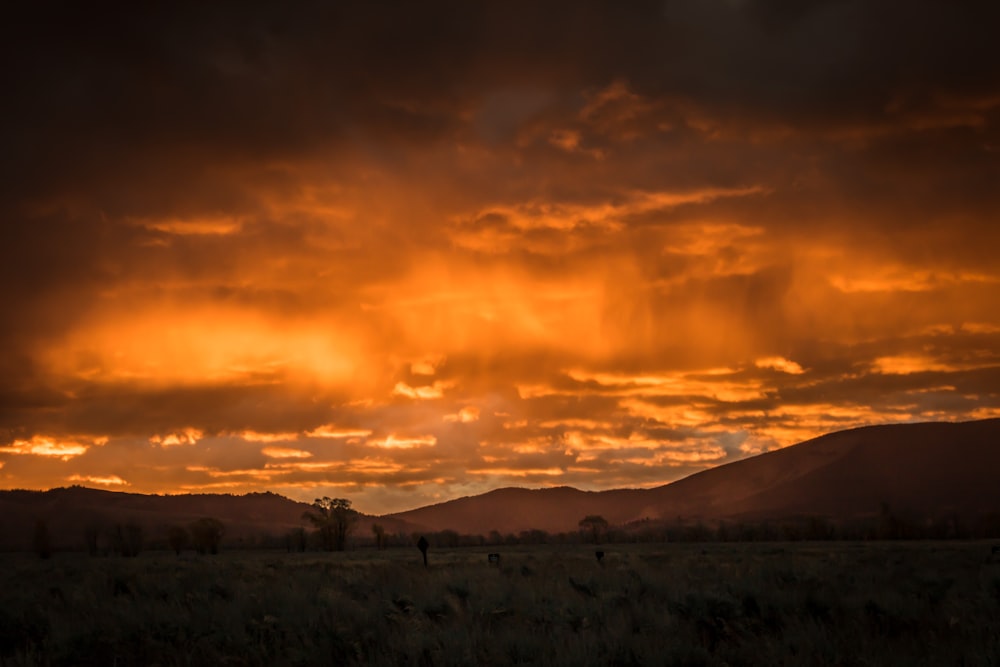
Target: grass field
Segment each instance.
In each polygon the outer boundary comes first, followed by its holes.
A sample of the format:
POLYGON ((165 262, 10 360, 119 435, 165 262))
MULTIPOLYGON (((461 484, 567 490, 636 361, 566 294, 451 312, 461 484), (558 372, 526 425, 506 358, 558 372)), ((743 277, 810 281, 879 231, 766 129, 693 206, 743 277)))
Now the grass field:
POLYGON ((892 543, 798 543, 604 546, 608 556, 598 565, 591 546, 550 546, 432 551, 426 570, 416 549, 325 554, 233 553, 201 557, 149 552, 132 559, 59 554, 45 561, 22 554, 0 555, 0 665, 468 665, 1000 665, 1000 559, 991 563, 989 544, 978 542, 900 542, 892 543), (486 553, 493 550, 502 552, 500 567, 488 566, 486 553))

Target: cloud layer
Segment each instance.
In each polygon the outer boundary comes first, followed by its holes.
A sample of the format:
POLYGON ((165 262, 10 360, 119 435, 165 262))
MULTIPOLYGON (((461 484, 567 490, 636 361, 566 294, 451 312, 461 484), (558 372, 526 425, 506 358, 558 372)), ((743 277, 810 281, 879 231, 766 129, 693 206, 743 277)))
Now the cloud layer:
POLYGON ((3 49, 6 62, 0 214, 0 345, 0 485, 25 488, 80 483, 149 492, 274 490, 298 498, 349 496, 367 512, 391 511, 503 485, 647 486, 833 430, 871 423, 1000 415, 1000 225, 1000 106, 996 3, 712 0, 650 3, 435 3, 175 4, 158 14, 54 4, 20 9, 3 49))

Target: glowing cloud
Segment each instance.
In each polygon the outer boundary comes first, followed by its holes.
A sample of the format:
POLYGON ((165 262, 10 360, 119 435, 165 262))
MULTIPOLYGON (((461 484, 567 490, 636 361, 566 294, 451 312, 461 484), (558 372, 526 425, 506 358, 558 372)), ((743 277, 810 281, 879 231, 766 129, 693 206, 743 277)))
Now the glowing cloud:
POLYGON ((619 406, 633 416, 666 425, 694 427, 711 424, 714 418, 711 413, 704 409, 689 405, 669 405, 665 406, 635 398, 628 398, 619 401, 619 406))
POLYGON ((447 383, 437 382, 429 386, 424 386, 412 387, 402 382, 398 382, 393 389, 392 394, 420 400, 425 400, 438 399, 443 397, 445 389, 449 386, 447 383))
POLYGON ((261 450, 261 453, 270 458, 285 459, 309 458, 313 456, 311 452, 289 448, 279 447, 266 447, 261 450))
POLYGON ((416 375, 432 376, 436 374, 438 367, 444 362, 445 358, 442 354, 435 356, 428 356, 412 362, 410 365, 410 372, 416 375))
POLYGON ((20 455, 33 455, 45 457, 55 457, 64 461, 85 454, 91 446, 80 442, 60 440, 49 437, 37 435, 28 440, 15 440, 7 446, 0 446, 0 453, 6 453, 20 455))
POLYGON ((141 385, 198 385, 206 382, 252 384, 272 383, 284 380, 333 384, 361 380, 354 375, 359 361, 364 358, 359 341, 341 327, 333 331, 322 321, 313 321, 294 327, 271 320, 252 310, 201 303, 183 306, 170 304, 157 307, 126 304, 122 312, 98 313, 68 334, 63 344, 40 354, 40 362, 57 374, 94 382, 124 382, 141 385))
POLYGON ((1000 333, 1000 325, 981 322, 966 322, 961 325, 960 330, 975 334, 996 334, 1000 333))
POLYGON ((806 371, 797 363, 782 357, 764 357, 756 360, 754 365, 758 368, 769 369, 778 371, 789 374, 796 375, 802 374, 806 371))
POLYGON ((360 429, 340 428, 332 424, 328 424, 317 428, 306 433, 307 437, 334 439, 355 439, 369 437, 373 431, 366 429, 360 429))
POLYGON ((0 453, 35 455, 37 456, 58 458, 64 461, 84 454, 94 446, 100 447, 106 444, 110 438, 103 436, 98 437, 76 436, 60 436, 34 435, 29 440, 17 439, 8 445, 0 447, 0 453))
POLYGON ((393 435, 389 435, 382 439, 370 439, 366 442, 369 446, 387 449, 411 449, 421 447, 428 447, 436 445, 437 441, 436 437, 432 435, 412 437, 400 437, 393 435))
POLYGON ((192 428, 187 428, 178 432, 170 433, 163 435, 154 435, 149 438, 150 443, 164 447, 168 447, 186 445, 194 445, 204 437, 204 432, 198 429, 192 428))
POLYGON ((906 375, 924 372, 946 372, 991 365, 987 363, 965 362, 948 362, 925 355, 896 355, 880 357, 874 361, 873 366, 877 373, 892 375, 906 375))
POLYGON ((720 198, 749 196, 764 191, 759 185, 735 188, 709 188, 682 192, 660 191, 633 191, 623 195, 621 203, 610 201, 589 205, 540 201, 532 201, 511 206, 496 206, 480 210, 472 218, 479 220, 492 218, 505 220, 510 227, 520 231, 543 229, 569 231, 584 227, 595 227, 618 230, 626 218, 660 210, 668 209, 687 204, 707 203, 720 198))
POLYGON ((107 486, 127 486, 129 483, 117 475, 97 476, 86 476, 76 474, 66 478, 66 481, 80 483, 92 483, 107 486))
POLYGON ((453 414, 447 414, 443 416, 443 420, 447 422, 468 423, 474 422, 478 420, 480 416, 480 409, 474 406, 467 406, 453 414))
POLYGON ((298 438, 298 434, 290 432, 282 433, 260 433, 253 431, 242 431, 234 435, 248 442, 268 443, 293 441, 298 438))
POLYGON ((164 219, 160 220, 144 219, 132 219, 129 221, 152 230, 177 235, 226 235, 238 232, 242 226, 242 221, 231 216, 219 216, 215 217, 164 219))
POLYGON ((988 274, 963 272, 932 272, 908 269, 906 266, 897 268, 876 270, 876 274, 857 278, 843 275, 831 276, 830 282, 837 290, 847 293, 884 292, 922 292, 935 290, 961 283, 982 283, 986 284, 1000 282, 1000 277, 988 274))
POLYGON ((467 473, 471 475, 482 476, 523 478, 528 477, 539 476, 556 477, 564 474, 564 470, 558 467, 544 468, 528 468, 522 469, 497 466, 495 467, 468 470, 467 473))
MULTIPOLYGON (((580 369, 572 369, 565 372, 568 377, 584 385, 595 384, 603 391, 613 395, 632 396, 702 396, 723 401, 742 401, 762 397, 764 393, 764 386, 758 379, 724 379, 713 369, 703 372, 632 375, 599 372, 595 373, 580 369)), ((559 394, 558 390, 537 387, 525 389, 524 398, 531 395, 542 396, 554 393, 559 394)))

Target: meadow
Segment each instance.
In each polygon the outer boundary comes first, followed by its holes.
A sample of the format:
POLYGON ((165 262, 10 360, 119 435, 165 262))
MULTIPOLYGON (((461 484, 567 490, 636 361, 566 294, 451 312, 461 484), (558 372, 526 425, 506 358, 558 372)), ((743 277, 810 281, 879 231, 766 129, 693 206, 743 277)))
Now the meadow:
POLYGON ((0 554, 0 663, 4 665, 511 665, 1000 665, 1000 562, 986 542, 795 543, 606 545, 603 563, 596 562, 593 546, 573 545, 432 550, 426 569, 416 548, 325 553, 225 552, 213 557, 149 551, 131 559, 60 553, 45 561, 26 554, 0 554), (490 550, 502 553, 499 567, 487 563, 490 550))

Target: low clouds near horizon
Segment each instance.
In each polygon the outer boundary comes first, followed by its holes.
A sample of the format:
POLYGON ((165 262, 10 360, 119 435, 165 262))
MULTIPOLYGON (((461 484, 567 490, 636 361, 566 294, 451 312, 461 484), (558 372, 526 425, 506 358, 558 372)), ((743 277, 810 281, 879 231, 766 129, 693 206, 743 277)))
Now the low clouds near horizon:
POLYGON ((660 485, 694 472, 840 429, 868 424, 1000 417, 1000 88, 1000 50, 992 34, 1000 15, 994 3, 712 0, 705 2, 585 3, 348 3, 172 5, 161 12, 52 4, 15 11, 3 50, 6 59, 0 225, 0 487, 44 488, 75 483, 136 492, 241 492, 270 489, 299 499, 328 495, 352 498, 359 509, 380 514, 509 485, 602 488, 660 485))

